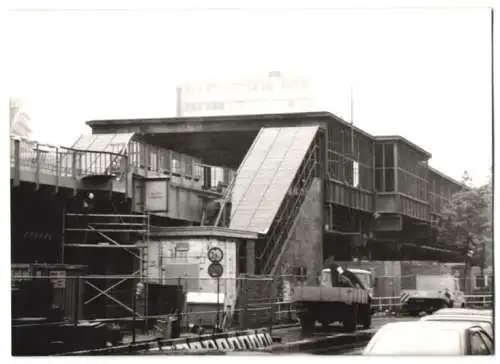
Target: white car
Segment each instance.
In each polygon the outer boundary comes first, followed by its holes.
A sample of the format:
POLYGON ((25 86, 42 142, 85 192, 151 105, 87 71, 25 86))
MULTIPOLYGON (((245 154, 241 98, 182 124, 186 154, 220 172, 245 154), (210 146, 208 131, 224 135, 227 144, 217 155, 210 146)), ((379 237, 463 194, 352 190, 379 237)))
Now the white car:
POLYGON ((490 309, 481 309, 459 308, 444 308, 438 310, 433 313, 435 315, 454 315, 452 316, 465 315, 469 316, 471 315, 490 316, 491 318, 492 314, 492 310, 490 309))
POLYGON ((494 353, 492 340, 482 328, 472 323, 466 322, 422 321, 414 321, 410 322, 401 322, 385 324, 372 338, 363 351, 363 355, 369 355, 404 356, 408 355, 415 356, 421 356, 430 355, 434 356, 477 355, 493 355, 494 353))
POLYGON ((420 319, 423 321, 428 321, 451 322, 466 322, 481 326, 492 339, 494 334, 493 325, 493 318, 491 315, 487 315, 461 314, 454 315, 450 314, 442 314, 434 313, 436 314, 426 316, 420 319))

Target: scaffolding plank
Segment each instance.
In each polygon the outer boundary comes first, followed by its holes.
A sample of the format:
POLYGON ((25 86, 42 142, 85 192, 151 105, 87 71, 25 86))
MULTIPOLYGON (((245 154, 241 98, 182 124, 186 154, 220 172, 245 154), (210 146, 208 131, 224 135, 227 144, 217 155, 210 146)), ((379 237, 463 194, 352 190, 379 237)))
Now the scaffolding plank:
POLYGON ((66 228, 65 231, 70 232, 88 232, 90 231, 98 233, 100 232, 103 233, 113 233, 124 232, 145 233, 148 231, 145 229, 106 229, 86 228, 66 228))
POLYGON ((128 245, 120 244, 122 245, 104 244, 66 244, 63 246, 68 247, 91 248, 136 248, 138 249, 147 248, 148 246, 144 244, 138 245, 136 244, 132 245, 128 245))

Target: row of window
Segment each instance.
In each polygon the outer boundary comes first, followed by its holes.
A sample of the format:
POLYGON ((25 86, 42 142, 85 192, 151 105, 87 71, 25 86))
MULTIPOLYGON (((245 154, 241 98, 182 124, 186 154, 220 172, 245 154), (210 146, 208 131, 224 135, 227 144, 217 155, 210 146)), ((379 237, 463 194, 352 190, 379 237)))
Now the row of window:
POLYGON ((372 144, 365 138, 359 135, 354 131, 352 129, 340 127, 330 127, 328 133, 328 148, 333 151, 348 155, 353 155, 357 160, 370 165, 372 164, 372 144))
MULTIPOLYGON (((147 165, 151 171, 160 173, 171 172, 176 173, 190 177, 201 179, 204 173, 203 168, 199 160, 193 157, 170 150, 155 146, 144 144, 133 140, 129 145, 128 151, 131 164, 138 167, 143 168, 147 165), (148 155, 148 161, 145 159, 148 155)), ((220 183, 228 184, 232 174, 228 168, 211 166, 210 171, 210 186, 216 186, 220 183)))
POLYGON ((391 143, 384 144, 376 143, 375 146, 375 168, 394 168, 395 161, 394 158, 394 145, 391 143))
POLYGON ((400 168, 398 171, 398 191, 422 201, 428 201, 427 190, 427 181, 418 178, 413 175, 408 173, 400 168))
POLYGON ((334 159, 328 161, 329 165, 329 177, 338 181, 344 182, 355 187, 371 190, 371 169, 359 164, 358 162, 347 159, 337 155, 334 155, 334 159))
POLYGON ((186 111, 204 111, 206 110, 213 111, 217 110, 222 111, 225 109, 225 103, 221 102, 210 102, 206 103, 200 102, 190 102, 192 103, 185 102, 187 103, 183 103, 183 110, 186 111))
POLYGON ((247 110, 248 111, 257 111, 267 112, 269 108, 274 108, 276 112, 280 111, 285 111, 289 109, 306 109, 309 105, 309 100, 305 98, 288 99, 282 98, 284 99, 273 99, 251 100, 232 101, 220 102, 184 102, 182 106, 182 112, 200 112, 207 111, 211 112, 216 111, 222 112, 224 111, 231 112, 247 110))
POLYGON ((242 92, 249 93, 268 91, 277 91, 286 92, 307 90, 308 86, 307 82, 284 80, 280 82, 275 79, 270 80, 272 81, 243 83, 223 84, 188 85, 181 87, 181 93, 196 94, 207 94, 222 93, 226 94, 242 92))

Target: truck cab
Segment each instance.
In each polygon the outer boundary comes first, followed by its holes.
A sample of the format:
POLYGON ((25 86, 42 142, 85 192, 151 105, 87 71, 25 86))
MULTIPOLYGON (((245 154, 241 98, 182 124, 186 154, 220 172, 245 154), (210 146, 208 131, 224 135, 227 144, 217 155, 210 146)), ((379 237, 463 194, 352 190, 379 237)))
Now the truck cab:
POLYGON ((370 297, 373 298, 374 294, 374 275, 371 271, 362 269, 357 269, 349 268, 350 271, 356 275, 363 285, 365 289, 369 292, 370 297))
MULTIPOLYGON (((358 277, 353 271, 336 264, 332 264, 329 268, 322 269, 319 277, 319 286, 309 286, 303 285, 295 287, 293 297, 294 305, 297 310, 301 325, 304 330, 312 330, 315 326, 315 322, 320 322, 323 326, 327 326, 331 323, 336 322, 341 322, 345 330, 350 332, 355 331, 358 324, 363 326, 366 329, 370 327, 372 314, 371 299, 368 289, 364 286, 363 281, 367 279, 366 274, 362 274, 362 277, 358 277)), ((367 271, 362 273, 371 273, 367 271)))
POLYGON ((401 293, 401 299, 402 309, 412 315, 415 316, 422 312, 432 313, 438 309, 448 307, 465 307, 465 298, 463 293, 460 289, 458 278, 451 275, 417 275, 413 282, 407 282, 401 293))

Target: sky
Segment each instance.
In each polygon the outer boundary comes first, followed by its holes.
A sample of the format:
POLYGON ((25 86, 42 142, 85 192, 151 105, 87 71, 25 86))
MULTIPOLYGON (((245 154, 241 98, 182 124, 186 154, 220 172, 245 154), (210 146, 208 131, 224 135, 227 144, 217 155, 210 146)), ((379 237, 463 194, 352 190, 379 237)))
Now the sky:
POLYGON ((389 10, 231 11, 227 10, 183 11, 144 11, 132 12, 93 11, 67 12, 11 11, 8 16, 11 60, 9 65, 10 95, 25 100, 36 140, 59 145, 71 145, 81 133, 90 133, 85 120, 104 118, 168 117, 175 115, 175 86, 185 81, 279 70, 305 77, 316 87, 314 97, 318 110, 327 110, 350 121, 350 86, 354 91, 354 124, 372 135, 401 135, 431 153, 430 165, 453 178, 460 179, 466 169, 475 184, 486 182, 491 166, 491 84, 490 13, 488 9, 389 10))

